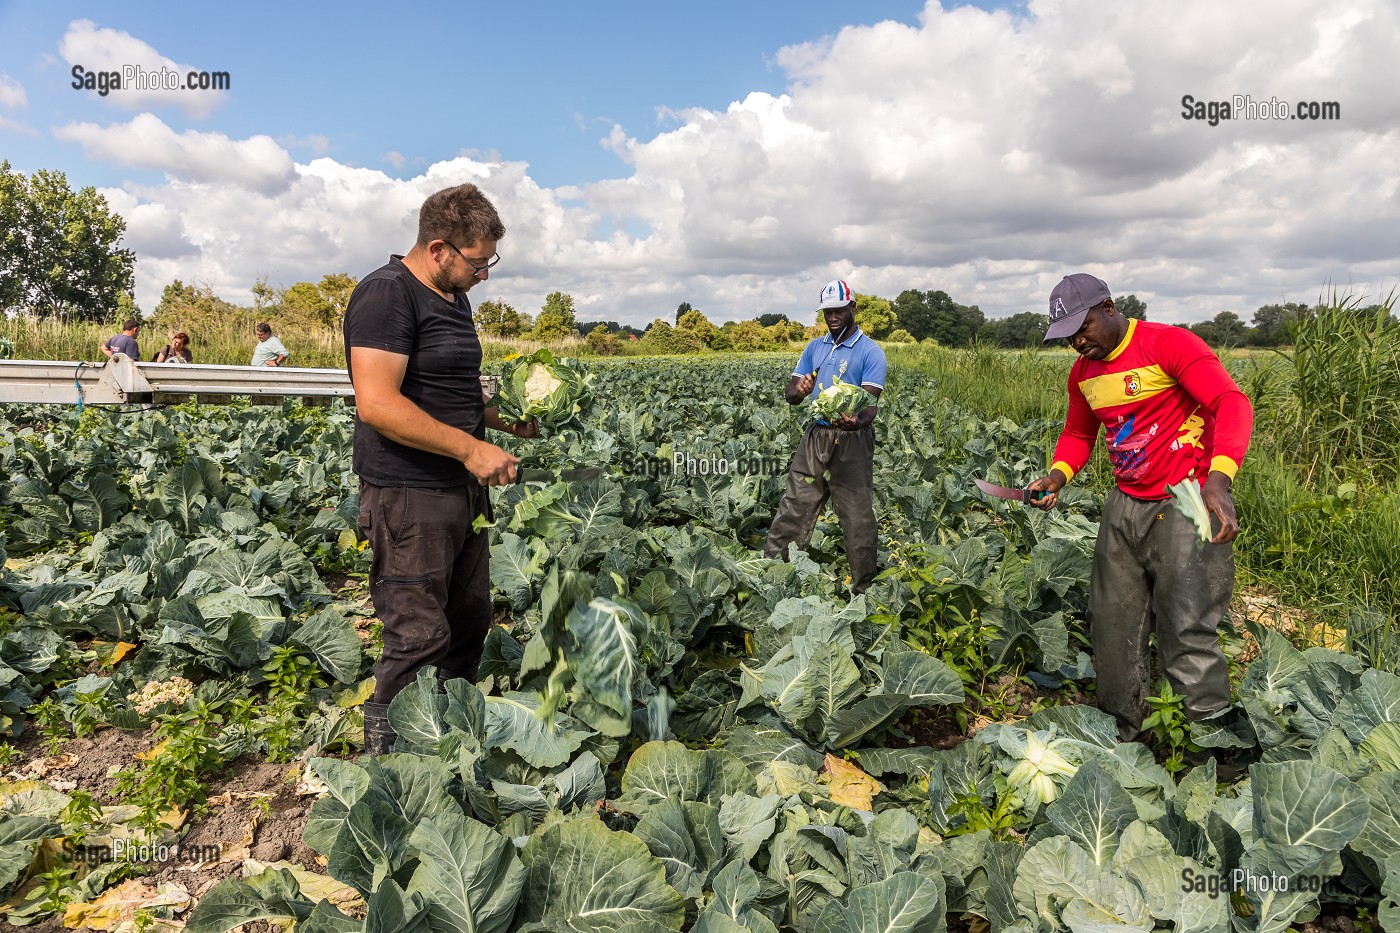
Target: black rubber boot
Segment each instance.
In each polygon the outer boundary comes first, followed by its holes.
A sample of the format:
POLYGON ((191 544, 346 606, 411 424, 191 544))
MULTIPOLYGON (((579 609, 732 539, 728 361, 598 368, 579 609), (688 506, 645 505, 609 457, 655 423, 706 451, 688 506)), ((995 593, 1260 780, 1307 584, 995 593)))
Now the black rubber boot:
POLYGON ((391 753, 396 739, 396 734, 387 718, 388 705, 371 702, 366 702, 363 707, 364 717, 364 750, 366 755, 377 757, 391 753))

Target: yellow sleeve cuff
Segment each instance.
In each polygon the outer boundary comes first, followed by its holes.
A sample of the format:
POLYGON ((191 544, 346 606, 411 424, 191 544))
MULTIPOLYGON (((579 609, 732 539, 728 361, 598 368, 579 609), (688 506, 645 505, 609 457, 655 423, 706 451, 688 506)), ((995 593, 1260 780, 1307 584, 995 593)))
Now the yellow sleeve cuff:
POLYGON ((1233 481, 1240 465, 1232 459, 1222 455, 1212 456, 1210 464, 1210 471, 1214 472, 1217 471, 1223 473, 1233 481))
POLYGON ((1063 461, 1055 461, 1050 468, 1052 471, 1058 469, 1066 476, 1066 484, 1071 481, 1076 474, 1076 471, 1063 461))

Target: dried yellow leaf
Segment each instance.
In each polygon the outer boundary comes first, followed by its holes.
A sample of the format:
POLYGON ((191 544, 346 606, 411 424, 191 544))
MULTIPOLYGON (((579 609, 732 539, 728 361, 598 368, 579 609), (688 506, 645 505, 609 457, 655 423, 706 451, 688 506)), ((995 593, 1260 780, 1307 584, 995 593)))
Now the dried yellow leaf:
POLYGON ((336 706, 343 709, 349 709, 360 706, 373 697, 376 685, 375 679, 372 675, 355 684, 334 693, 332 699, 336 706))
POLYGON ((170 739, 166 738, 149 750, 135 753, 135 758, 144 761, 149 761, 159 757, 170 743, 170 739))
POLYGON ((0 805, 17 795, 30 792, 51 790, 50 786, 45 782, 34 780, 25 780, 13 782, 0 782, 0 805))
POLYGON ((291 873, 298 882, 301 893, 313 902, 325 899, 343 912, 354 915, 362 911, 365 905, 362 897, 356 890, 326 875, 314 872, 285 860, 268 863, 249 858, 244 862, 240 874, 245 879, 258 875, 267 870, 285 869, 291 873))
POLYGON ((158 887, 143 879, 130 879, 87 902, 69 904, 64 913, 63 922, 65 928, 76 929, 81 927, 105 931, 115 930, 124 923, 133 920, 138 910, 157 910, 169 916, 187 909, 193 903, 189 892, 180 884, 162 883, 158 887))
POLYGON ((824 768, 829 777, 829 796, 832 801, 857 810, 873 811, 873 797, 885 789, 880 783, 854 764, 827 753, 824 768))

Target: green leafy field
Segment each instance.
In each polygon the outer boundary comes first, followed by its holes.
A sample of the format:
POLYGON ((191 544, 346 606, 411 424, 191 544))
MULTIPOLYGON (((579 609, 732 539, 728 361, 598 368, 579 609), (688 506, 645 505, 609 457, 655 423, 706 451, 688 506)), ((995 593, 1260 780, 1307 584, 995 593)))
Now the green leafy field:
POLYGON ((875 485, 887 574, 863 597, 849 600, 835 519, 819 521, 811 553, 784 564, 761 558, 762 537, 785 484, 785 463, 805 423, 779 396, 791 361, 727 359, 600 366, 590 431, 518 447, 529 466, 611 465, 610 476, 581 486, 517 487, 496 492, 491 576, 499 613, 476 684, 425 677, 391 705, 397 753, 377 760, 355 758, 377 638, 360 586, 370 558, 357 535, 350 413, 342 408, 182 408, 135 413, 9 410, 0 428, 1 518, 8 554, 0 594, 0 724, 16 743, 1 745, 0 890, 8 924, 80 923, 103 890, 133 891, 105 928, 227 930, 247 921, 295 918, 298 930, 919 931, 987 925, 993 930, 1286 930, 1323 910, 1400 929, 1400 677, 1324 647, 1301 650, 1278 633, 1252 625, 1232 714, 1206 730, 1190 730, 1169 688, 1155 698, 1150 744, 1119 743, 1112 719, 1079 702, 1093 690, 1082 622, 1101 488, 1072 486, 1053 515, 978 496, 970 477, 1019 485, 1044 469, 1050 426, 988 419, 954 405, 913 369, 881 399, 875 485), (280 761, 314 800, 300 837, 324 861, 230 862, 217 886, 188 892, 146 859, 90 863, 76 856, 117 840, 168 846, 214 810, 229 769, 280 761), (125 763, 107 789, 53 786, 33 764, 100 730, 125 730, 151 747, 147 757, 125 763), (1248 774, 1219 785, 1213 767, 1183 768, 1191 745, 1233 751, 1248 774))

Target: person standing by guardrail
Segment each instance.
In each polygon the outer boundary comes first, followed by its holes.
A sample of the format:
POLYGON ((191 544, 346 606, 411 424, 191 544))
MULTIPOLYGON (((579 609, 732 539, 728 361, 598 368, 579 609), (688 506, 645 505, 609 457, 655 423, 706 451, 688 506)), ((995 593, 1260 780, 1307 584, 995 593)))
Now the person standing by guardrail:
POLYGON ((109 360, 115 353, 120 352, 134 361, 140 362, 141 358, 137 337, 139 333, 140 322, 133 318, 129 318, 123 323, 121 332, 111 337, 100 346, 101 351, 109 360))
POLYGON ((164 363, 193 363, 193 355, 189 345, 189 337, 184 331, 174 333, 171 337, 171 342, 162 348, 154 357, 153 362, 164 363))
POLYGON ((495 247, 506 231, 493 205, 476 186, 468 184, 435 192, 421 206, 417 240, 411 251, 364 277, 350 296, 343 326, 347 362, 357 402, 352 466, 361 479, 359 523, 372 548, 370 595, 382 625, 383 651, 375 670, 374 698, 365 704, 365 751, 373 756, 390 752, 396 735, 387 718, 388 703, 428 665, 436 666, 440 683, 457 677, 474 678, 492 618, 488 531, 473 528, 478 516, 491 517, 488 486, 514 482, 519 459, 484 438, 487 427, 525 437, 539 436, 534 421, 508 429, 485 403, 480 376, 483 355, 466 294, 500 260, 495 247))
POLYGON ((289 357, 289 352, 279 339, 273 335, 271 325, 266 322, 261 322, 255 325, 255 334, 258 342, 254 349, 250 365, 257 366, 283 366, 289 357))

